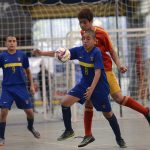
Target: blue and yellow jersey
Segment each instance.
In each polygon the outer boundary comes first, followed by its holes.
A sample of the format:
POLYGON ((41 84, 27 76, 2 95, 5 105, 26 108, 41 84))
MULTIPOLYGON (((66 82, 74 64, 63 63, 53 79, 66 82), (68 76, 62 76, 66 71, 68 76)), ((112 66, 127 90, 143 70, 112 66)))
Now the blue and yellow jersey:
POLYGON ((79 60, 79 62, 81 69, 82 73, 82 77, 81 81, 84 85, 85 83, 87 87, 90 86, 94 78, 95 74, 95 70, 97 69, 101 69, 101 75, 96 87, 95 86, 95 90, 103 90, 101 89, 107 90, 107 88, 109 93, 109 87, 106 76, 104 69, 103 61, 102 59, 102 55, 100 51, 97 47, 93 47, 93 49, 89 52, 86 51, 83 46, 79 46, 81 47, 77 47, 70 49, 71 55, 71 60, 75 59, 79 60))
POLYGON ((24 70, 25 68, 26 70, 29 66, 29 62, 28 58, 24 52, 17 50, 16 53, 12 54, 8 53, 9 52, 4 52, 0 54, 0 66, 3 70, 3 80, 2 85, 11 85, 22 84, 26 83, 26 76, 24 70))

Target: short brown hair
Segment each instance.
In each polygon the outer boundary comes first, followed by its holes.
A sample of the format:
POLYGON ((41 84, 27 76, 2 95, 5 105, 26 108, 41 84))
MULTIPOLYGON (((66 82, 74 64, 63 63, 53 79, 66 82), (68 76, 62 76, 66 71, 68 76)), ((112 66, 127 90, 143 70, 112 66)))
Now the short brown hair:
POLYGON ((8 38, 9 37, 15 37, 16 39, 16 36, 9 34, 11 35, 7 35, 4 39, 6 42, 8 38))
POLYGON ((85 34, 86 33, 90 35, 94 38, 96 38, 96 35, 94 31, 90 29, 88 30, 87 30, 83 33, 85 34))
POLYGON ((88 8, 83 8, 78 14, 78 19, 87 19, 88 21, 92 21, 93 19, 93 12, 88 8))

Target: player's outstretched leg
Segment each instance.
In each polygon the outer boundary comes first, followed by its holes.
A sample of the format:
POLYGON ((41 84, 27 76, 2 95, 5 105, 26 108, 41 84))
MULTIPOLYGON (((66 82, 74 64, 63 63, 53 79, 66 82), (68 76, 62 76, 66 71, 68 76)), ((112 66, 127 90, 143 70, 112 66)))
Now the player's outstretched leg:
POLYGON ((33 125, 34 119, 32 118, 33 119, 28 118, 27 117, 28 125, 27 127, 29 131, 33 134, 35 138, 40 138, 40 133, 36 130, 34 129, 33 125))
POLYGON ((115 135, 117 144, 121 147, 119 148, 126 148, 127 147, 125 142, 123 138, 122 139, 120 129, 116 116, 113 114, 110 118, 106 118, 108 121, 115 135))
POLYGON ((136 100, 129 96, 123 96, 121 92, 119 92, 112 95, 112 96, 114 100, 118 103, 122 105, 130 108, 144 115, 147 120, 150 126, 150 111, 149 111, 150 109, 147 107, 145 107, 136 100))
POLYGON ((64 122, 65 130, 61 136, 56 139, 59 141, 66 140, 67 139, 74 136, 75 134, 72 128, 71 121, 71 111, 70 107, 68 107, 62 106, 62 110, 63 120, 64 122))

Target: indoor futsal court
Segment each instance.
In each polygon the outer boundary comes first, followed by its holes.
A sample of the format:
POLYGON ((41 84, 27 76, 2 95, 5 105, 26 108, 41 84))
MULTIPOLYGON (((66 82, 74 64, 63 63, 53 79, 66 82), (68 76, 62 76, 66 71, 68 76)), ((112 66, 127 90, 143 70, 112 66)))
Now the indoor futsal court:
MULTIPOLYGON (((122 149, 131 150, 150 150, 150 0, 0 0, 0 97, 0 126, 0 146, 0 150, 95 150, 118 150, 122 149), (98 69, 101 69, 106 77, 98 81, 98 85, 102 80, 102 85, 107 84, 107 79, 109 85, 104 88, 102 94, 107 92, 108 94, 105 100, 108 100, 109 95, 112 108, 120 126, 121 134, 118 139, 123 138, 128 148, 119 148, 112 129, 116 125, 114 120, 110 118, 105 119, 101 112, 94 110, 94 114, 91 108, 85 109, 85 105, 75 104, 71 107, 72 117, 72 125, 75 132, 75 136, 62 141, 57 141, 57 138, 65 131, 64 120, 69 121, 69 112, 63 119, 65 109, 70 111, 69 107, 61 105, 67 93, 73 91, 72 88, 79 83, 86 76, 87 83, 90 84, 88 76, 94 75, 97 69, 94 56, 87 52, 83 41, 83 35, 87 30, 92 30, 95 41, 92 47, 99 48, 102 53, 101 63, 103 67, 98 69), (78 147, 84 136, 84 126, 85 112, 89 109, 90 116, 94 116, 93 119, 92 130, 95 141, 81 148, 78 147), (12 105, 10 101, 16 98, 22 107, 30 108, 31 112, 26 116, 23 110, 19 109, 13 104, 6 120, 7 113, 2 109, 9 106, 5 103, 12 105), (80 60, 71 60, 71 48, 82 46, 87 55, 83 55, 79 56, 80 60), (48 52, 53 51, 63 50, 62 58, 54 54, 55 58, 44 56, 34 54, 34 49, 48 52), (28 70, 28 65, 31 71, 35 93, 29 92, 34 90, 29 86, 27 78, 29 72, 23 73, 28 70), (41 133, 41 138, 37 139, 31 134, 33 127, 41 133), (17 87, 12 84, 17 80, 20 86, 20 78, 24 81, 24 89, 17 87), (84 15, 78 12, 86 9, 90 10, 93 15, 84 15), (15 45, 8 46, 7 38, 16 39, 15 45), (15 51, 15 58, 8 51, 12 46, 15 51), (17 54, 18 50, 22 50, 22 54, 17 54), (31 127, 27 129, 27 120, 31 127), (9 62, 5 57, 12 58, 9 62), (33 112, 31 106, 30 99, 33 105, 33 112), (34 112, 35 118, 30 114, 34 112), (25 104, 19 101, 19 97, 25 104), (12 85, 10 89, 8 82, 12 85), (113 125, 110 128, 111 120, 113 125), (27 95, 31 98, 25 98, 27 95), (21 62, 23 57, 25 60, 21 62), (22 77, 17 77, 18 74, 22 77), (91 67, 93 71, 91 74, 91 67)), ((77 94, 83 94, 81 88, 76 90, 77 94)), ((96 99, 100 97, 101 101, 102 96, 95 96, 96 91, 92 96, 96 99)), ((103 111, 109 102, 101 105, 103 111)), ((86 116, 86 124, 91 119, 86 116)), ((82 89, 87 92, 88 87, 82 89)), ((92 83, 87 86, 92 87, 92 83)), ((116 133, 119 130, 115 129, 116 133)))
POLYGON ((58 137, 64 128, 63 123, 61 119, 56 120, 48 118, 47 122, 43 118, 43 114, 39 113, 35 115, 35 125, 36 129, 38 129, 41 134, 41 139, 35 139, 31 133, 26 129, 26 124, 24 114, 21 110, 12 110, 8 118, 8 122, 7 126, 5 146, 0 147, 0 149, 5 150, 21 150, 19 149, 26 150, 26 149, 33 150, 43 150, 47 149, 64 150, 78 150, 76 149, 91 150, 93 149, 98 150, 118 150, 122 149, 131 150, 150 150, 150 141, 149 143, 150 136, 149 132, 150 132, 149 126, 147 122, 143 116, 127 108, 123 108, 123 118, 120 117, 119 111, 119 106, 115 104, 112 104, 115 113, 118 119, 121 128, 122 136, 126 142, 128 148, 119 148, 116 142, 113 134, 107 122, 100 113, 95 116, 96 118, 93 123, 93 133, 96 140, 88 145, 82 148, 78 148, 78 144, 82 141, 82 139, 84 132, 83 127, 83 123, 81 119, 75 123, 73 123, 74 130, 75 132, 75 136, 71 138, 64 141, 57 141, 58 137), (17 111, 17 116, 16 114, 17 111))

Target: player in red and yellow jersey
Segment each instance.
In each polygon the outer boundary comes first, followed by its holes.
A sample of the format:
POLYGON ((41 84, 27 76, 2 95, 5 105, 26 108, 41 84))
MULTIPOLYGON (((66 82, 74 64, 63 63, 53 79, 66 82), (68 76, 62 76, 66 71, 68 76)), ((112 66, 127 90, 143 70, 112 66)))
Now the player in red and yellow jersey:
MULTIPOLYGON (((91 10, 87 8, 83 8, 78 14, 78 18, 81 29, 81 34, 82 34, 87 30, 91 29, 95 31, 97 40, 95 45, 101 49, 104 66, 106 73, 107 78, 110 88, 110 93, 112 97, 117 103, 128 107, 139 112, 140 113, 144 115, 150 125, 150 113, 149 108, 146 108, 136 101, 136 100, 129 96, 123 96, 119 85, 116 77, 113 71, 112 70, 112 59, 116 65, 118 69, 121 73, 125 73, 127 70, 127 68, 121 63, 119 58, 113 47, 112 43, 108 34, 103 28, 99 27, 93 26, 93 14, 91 10)), ((79 145, 79 147, 81 147, 85 146, 90 143, 93 142, 93 138, 91 129, 92 125, 93 109, 92 103, 90 101, 86 101, 85 106, 84 119, 85 135, 84 139, 79 145)))

